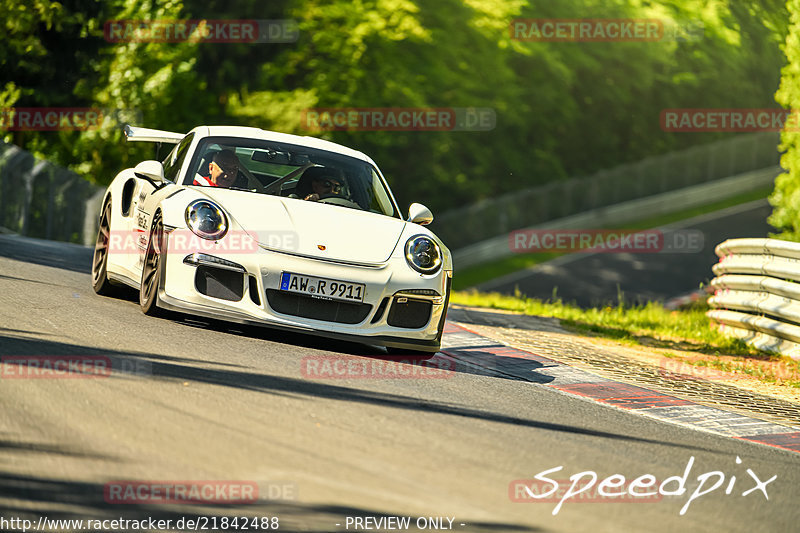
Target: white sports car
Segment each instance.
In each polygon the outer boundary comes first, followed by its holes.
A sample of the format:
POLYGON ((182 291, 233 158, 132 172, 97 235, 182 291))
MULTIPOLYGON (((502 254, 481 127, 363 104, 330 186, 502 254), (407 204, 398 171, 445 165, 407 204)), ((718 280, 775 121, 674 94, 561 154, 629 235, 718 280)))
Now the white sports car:
POLYGON ((176 144, 164 161, 147 160, 119 173, 108 187, 102 205, 92 270, 93 288, 99 294, 112 295, 115 286, 124 284, 139 290, 141 309, 152 316, 163 309, 236 322, 289 329, 387 347, 392 352, 433 355, 440 347, 452 277, 452 262, 449 250, 425 225, 434 219, 430 211, 420 204, 412 204, 405 220, 376 164, 363 153, 327 141, 245 127, 199 126, 186 135, 126 126, 127 140, 176 144))

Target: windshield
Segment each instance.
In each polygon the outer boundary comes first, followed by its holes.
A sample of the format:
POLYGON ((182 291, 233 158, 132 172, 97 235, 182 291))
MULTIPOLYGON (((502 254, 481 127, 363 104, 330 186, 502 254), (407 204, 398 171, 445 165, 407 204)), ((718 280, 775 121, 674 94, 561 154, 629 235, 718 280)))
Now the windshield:
POLYGON ((399 216, 384 181, 373 166, 356 158, 308 147, 260 140, 226 137, 212 137, 201 140, 191 162, 183 185, 214 186, 242 190, 254 193, 279 196, 300 201, 313 201, 373 212, 395 217, 399 216))

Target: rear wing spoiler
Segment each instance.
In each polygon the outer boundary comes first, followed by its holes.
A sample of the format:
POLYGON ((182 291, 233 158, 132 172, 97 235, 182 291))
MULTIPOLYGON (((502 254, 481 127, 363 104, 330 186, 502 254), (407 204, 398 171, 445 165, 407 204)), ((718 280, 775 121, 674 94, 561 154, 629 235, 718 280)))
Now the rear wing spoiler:
POLYGON ((185 134, 171 132, 165 131, 125 125, 123 130, 127 141, 155 142, 159 143, 178 144, 185 136, 185 134))

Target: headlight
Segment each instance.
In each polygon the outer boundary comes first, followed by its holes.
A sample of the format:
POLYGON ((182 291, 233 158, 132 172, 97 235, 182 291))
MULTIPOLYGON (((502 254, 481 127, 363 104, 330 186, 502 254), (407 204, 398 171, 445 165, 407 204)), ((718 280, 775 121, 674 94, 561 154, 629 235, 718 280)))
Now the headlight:
POLYGON ((415 235, 408 239, 405 246, 405 256, 408 263, 414 270, 424 274, 434 274, 441 268, 442 262, 442 256, 440 248, 433 240, 426 236, 422 235, 415 235))
POLYGON ((185 214, 186 223, 193 233, 205 239, 213 240, 217 240, 223 237, 226 233, 228 229, 228 223, 226 215, 219 206, 212 202, 207 200, 196 200, 187 206, 185 214))

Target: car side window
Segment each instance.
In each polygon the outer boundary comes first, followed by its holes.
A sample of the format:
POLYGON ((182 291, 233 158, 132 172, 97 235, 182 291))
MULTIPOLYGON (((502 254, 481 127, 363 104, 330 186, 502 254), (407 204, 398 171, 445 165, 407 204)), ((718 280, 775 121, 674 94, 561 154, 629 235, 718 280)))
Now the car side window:
POLYGON ((166 179, 172 182, 176 182, 177 176, 188 152, 194 133, 191 133, 185 137, 167 157, 163 164, 164 166, 164 175, 166 179))

